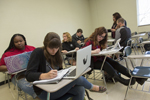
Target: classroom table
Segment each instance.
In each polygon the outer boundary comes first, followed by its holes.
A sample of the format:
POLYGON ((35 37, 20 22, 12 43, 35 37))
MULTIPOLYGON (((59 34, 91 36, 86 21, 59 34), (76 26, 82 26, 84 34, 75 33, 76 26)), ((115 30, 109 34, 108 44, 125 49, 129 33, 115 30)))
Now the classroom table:
MULTIPOLYGON (((57 91, 70 83, 76 79, 62 79, 59 83, 55 84, 38 84, 34 85, 41 89, 46 91, 47 93, 47 100, 50 100, 50 93, 56 92, 57 91)), ((79 77, 91 70, 90 66, 87 70, 82 73, 79 77)))
MULTIPOLYGON (((147 34, 145 33, 141 33, 143 34, 139 34, 131 36, 131 38, 135 38, 135 44, 139 44, 138 39, 139 37, 144 36, 147 34)), ((139 54, 138 49, 137 51, 137 46, 135 47, 136 49, 137 54, 139 54)))
MULTIPOLYGON (((102 70, 105 62, 108 55, 115 54, 119 52, 119 50, 120 50, 124 47, 121 47, 121 48, 109 50, 103 51, 99 51, 101 52, 97 54, 93 54, 90 56, 105 56, 103 62, 101 66, 101 69, 100 70, 103 76, 104 82, 106 88, 108 91, 107 87, 104 75, 103 75, 102 70)), ((106 90, 106 95, 108 93, 106 90)), ((113 79, 113 81, 114 81, 114 80, 113 79)))
POLYGON ((108 39, 107 41, 108 43, 112 43, 112 46, 114 44, 115 40, 116 39, 108 39))

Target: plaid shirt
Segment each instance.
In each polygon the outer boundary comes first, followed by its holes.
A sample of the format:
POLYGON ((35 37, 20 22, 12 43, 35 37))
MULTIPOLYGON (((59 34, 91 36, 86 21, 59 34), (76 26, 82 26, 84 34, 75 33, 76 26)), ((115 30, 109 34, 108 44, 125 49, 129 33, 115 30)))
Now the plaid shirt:
MULTIPOLYGON (((94 46, 94 45, 93 41, 89 40, 87 42, 86 40, 84 47, 89 46, 87 45, 92 45, 92 50, 94 50, 98 48, 101 50, 101 49, 100 45, 94 46)), ((95 62, 98 60, 103 60, 104 58, 104 56, 92 56, 92 60, 95 62)))

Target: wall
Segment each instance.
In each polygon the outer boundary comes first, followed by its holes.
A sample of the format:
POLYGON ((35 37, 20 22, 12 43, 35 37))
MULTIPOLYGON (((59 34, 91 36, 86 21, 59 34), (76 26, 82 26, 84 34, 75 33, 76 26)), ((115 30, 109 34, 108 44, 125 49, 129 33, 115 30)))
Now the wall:
MULTIPOLYGON (((13 34, 18 33, 24 34, 27 40, 28 45, 32 45, 33 46, 38 47, 43 45, 44 36, 49 32, 55 32, 59 34, 62 39, 62 33, 65 32, 69 32, 72 34, 74 34, 78 28, 82 28, 83 29, 83 33, 85 37, 89 35, 91 32, 91 17, 89 9, 89 4, 88 0, 0 0, 0 56, 2 55, 4 51, 8 46, 10 39, 13 34)), ((0 83, 4 78, 3 76, 0 72, 0 83)))
POLYGON ((116 12, 119 12, 123 18, 127 21, 127 25, 131 30, 132 32, 136 31, 139 32, 146 31, 150 31, 150 26, 146 26, 138 27, 137 24, 137 17, 136 4, 136 0, 89 0, 90 4, 91 13, 92 17, 92 23, 93 27, 91 28, 95 29, 97 27, 103 26, 107 28, 107 29, 111 28, 111 27, 113 23, 113 19, 112 14, 116 12))

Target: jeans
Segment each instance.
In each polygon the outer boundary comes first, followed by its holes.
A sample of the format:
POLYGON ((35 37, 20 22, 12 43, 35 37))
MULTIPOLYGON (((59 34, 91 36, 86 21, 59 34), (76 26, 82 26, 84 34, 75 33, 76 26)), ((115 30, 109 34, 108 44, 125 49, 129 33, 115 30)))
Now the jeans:
MULTIPOLYGON (((33 97, 34 98, 38 97, 37 96, 33 89, 33 85, 31 83, 27 82, 25 78, 22 78, 16 81, 19 81, 17 82, 17 86, 26 93, 33 97)), ((16 82, 15 77, 14 75, 12 79, 11 79, 13 84, 16 85, 16 82)))
MULTIPOLYGON (((50 93, 50 100, 65 100, 70 97, 74 97, 73 98, 72 100, 84 100, 84 94, 85 88, 87 89, 91 89, 93 88, 93 84, 92 84, 86 80, 82 75, 81 77, 80 77, 64 87, 57 91, 53 93, 50 93)), ((41 91, 43 92, 39 95, 37 96, 42 100, 46 100, 47 98, 47 92, 45 91, 41 91)))

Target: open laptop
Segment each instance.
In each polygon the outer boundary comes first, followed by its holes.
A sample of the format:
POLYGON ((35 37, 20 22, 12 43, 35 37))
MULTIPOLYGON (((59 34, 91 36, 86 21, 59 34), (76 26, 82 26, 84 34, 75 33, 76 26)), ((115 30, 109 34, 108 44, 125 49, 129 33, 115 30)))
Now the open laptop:
POLYGON ((91 45, 90 45, 86 47, 78 50, 77 53, 76 60, 77 58, 76 62, 76 66, 72 66, 71 65, 70 70, 66 76, 63 77, 66 78, 76 78, 80 76, 90 65, 91 61, 91 45))
POLYGON ((27 66, 30 56, 32 52, 32 51, 28 52, 27 52, 19 54, 13 56, 5 57, 4 60, 6 64, 7 69, 9 73, 13 73, 27 68, 27 66))
POLYGON ((120 43, 121 38, 120 38, 116 41, 115 45, 108 47, 107 48, 102 50, 102 51, 106 51, 114 49, 120 49, 121 48, 120 43))

